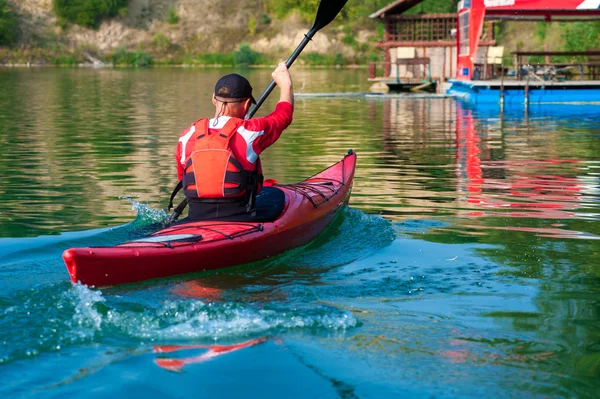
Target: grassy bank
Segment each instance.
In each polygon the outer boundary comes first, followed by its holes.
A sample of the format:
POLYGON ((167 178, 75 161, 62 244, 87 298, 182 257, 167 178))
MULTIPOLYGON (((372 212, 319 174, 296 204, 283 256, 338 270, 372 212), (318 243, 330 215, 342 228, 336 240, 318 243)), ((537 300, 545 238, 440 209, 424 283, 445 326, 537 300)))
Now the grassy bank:
MULTIPOLYGON (((132 67, 170 66, 251 67, 270 66, 278 63, 282 58, 276 55, 262 55, 259 60, 249 63, 235 62, 235 53, 206 53, 175 55, 171 54, 157 57, 142 51, 117 50, 115 52, 98 57, 91 56, 102 63, 95 65, 132 67)), ((95 66, 94 61, 88 57, 88 53, 80 51, 70 52, 58 52, 37 48, 10 50, 0 48, 0 66, 95 66)), ((358 67, 367 65, 367 61, 357 63, 355 58, 348 59, 339 54, 332 55, 310 52, 301 55, 295 63, 296 66, 315 67, 358 67)))
MULTIPOLYGON (((123 47, 108 52, 100 53, 91 48, 71 49, 59 46, 47 47, 0 48, 0 65, 74 66, 100 64, 119 66, 139 67, 160 66, 221 66, 226 67, 272 65, 282 60, 282 54, 265 54, 254 51, 246 44, 242 44, 236 51, 220 53, 189 53, 176 48, 158 48, 129 50, 123 47)), ((340 51, 329 55, 315 52, 305 52, 297 59, 296 64, 312 67, 326 67, 366 65, 370 60, 377 60, 378 55, 371 52, 367 52, 351 57, 344 56, 340 51)))

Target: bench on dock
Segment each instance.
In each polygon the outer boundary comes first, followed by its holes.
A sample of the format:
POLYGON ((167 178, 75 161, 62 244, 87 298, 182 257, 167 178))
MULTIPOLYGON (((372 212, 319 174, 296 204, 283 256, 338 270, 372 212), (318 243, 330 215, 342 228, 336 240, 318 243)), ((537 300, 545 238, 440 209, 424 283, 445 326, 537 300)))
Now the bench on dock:
POLYGON ((474 64, 474 75, 477 74, 474 78, 476 80, 483 79, 494 78, 502 74, 507 70, 503 65, 504 46, 490 46, 488 47, 483 47, 479 49, 474 64))

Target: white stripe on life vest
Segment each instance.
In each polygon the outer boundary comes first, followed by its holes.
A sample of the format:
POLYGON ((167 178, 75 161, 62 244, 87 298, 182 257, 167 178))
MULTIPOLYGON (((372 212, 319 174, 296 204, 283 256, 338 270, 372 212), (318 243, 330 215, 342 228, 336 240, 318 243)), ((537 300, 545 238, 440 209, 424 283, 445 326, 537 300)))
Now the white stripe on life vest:
POLYGON ((253 131, 249 130, 242 126, 240 126, 237 131, 244 139, 246 141, 247 147, 246 154, 246 158, 249 163, 253 164, 257 160, 258 156, 253 148, 253 143, 256 139, 264 134, 264 130, 258 131, 253 131))
POLYGON ((231 118, 232 117, 226 116, 222 116, 216 119, 212 117, 209 121, 209 128, 212 129, 222 129, 225 125, 231 118))
POLYGON ((186 145, 189 140, 191 137, 195 132, 195 125, 192 125, 192 126, 187 133, 183 136, 179 138, 180 143, 181 142, 182 146, 180 163, 185 165, 186 155, 185 157, 186 151, 186 145))

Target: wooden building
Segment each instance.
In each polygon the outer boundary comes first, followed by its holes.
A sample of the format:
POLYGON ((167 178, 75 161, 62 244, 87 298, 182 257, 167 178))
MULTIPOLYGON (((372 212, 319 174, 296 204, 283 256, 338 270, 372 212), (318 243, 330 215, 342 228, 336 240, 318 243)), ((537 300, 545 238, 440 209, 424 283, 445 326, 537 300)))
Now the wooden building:
POLYGON ((482 106, 527 108, 532 104, 542 106, 571 104, 580 107, 586 105, 597 107, 600 102, 600 76, 597 72, 600 67, 596 57, 600 57, 600 51, 589 49, 582 51, 513 51, 514 60, 511 70, 505 73, 504 65, 500 65, 502 73, 489 73, 489 64, 482 65, 477 58, 482 46, 480 33, 491 20, 564 22, 585 21, 600 21, 600 0, 496 0, 469 0, 459 2, 458 15, 458 38, 459 52, 456 78, 448 81, 449 86, 447 92, 472 105, 482 106), (547 60, 531 65, 527 57, 531 56, 547 60))
MULTIPOLYGON (((404 13, 424 0, 397 0, 369 16, 385 24, 385 31, 383 40, 374 45, 384 51, 384 61, 369 63, 369 80, 383 82, 393 90, 397 90, 434 88, 438 83, 456 76, 457 54, 457 41, 456 37, 457 19, 457 14, 420 14, 410 15, 404 13)), ((491 21, 483 31, 481 43, 482 51, 486 51, 486 47, 494 45, 491 21)))

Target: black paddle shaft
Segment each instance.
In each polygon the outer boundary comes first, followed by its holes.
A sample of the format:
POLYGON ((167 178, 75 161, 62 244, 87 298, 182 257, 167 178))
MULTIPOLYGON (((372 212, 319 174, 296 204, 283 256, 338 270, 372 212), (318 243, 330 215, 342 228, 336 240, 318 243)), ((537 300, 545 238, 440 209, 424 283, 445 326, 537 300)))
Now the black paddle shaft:
MULTIPOLYGON (((344 6, 348 0, 321 0, 314 23, 310 30, 306 33, 304 38, 295 50, 286 61, 286 66, 288 70, 315 34, 321 29, 330 23, 334 19, 344 6)), ((263 92, 255 104, 246 115, 245 119, 250 119, 258 110, 275 87, 276 83, 272 80, 268 86, 263 92)))

